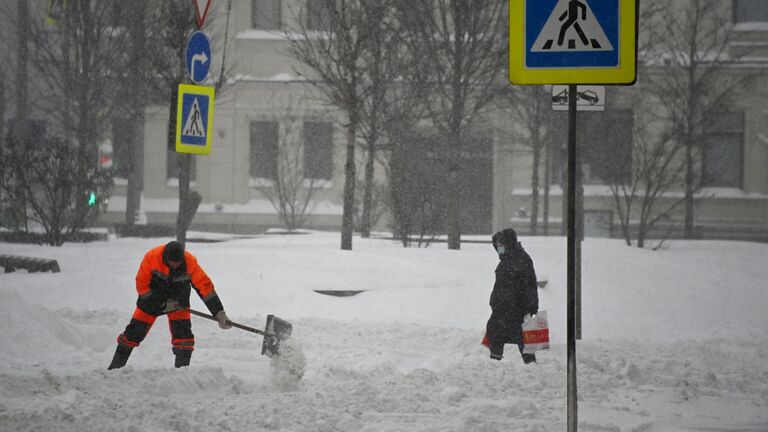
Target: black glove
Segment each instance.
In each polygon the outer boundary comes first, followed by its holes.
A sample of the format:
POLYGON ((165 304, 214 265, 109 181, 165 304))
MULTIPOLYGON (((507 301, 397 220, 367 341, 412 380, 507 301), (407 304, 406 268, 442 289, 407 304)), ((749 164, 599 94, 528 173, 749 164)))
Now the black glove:
POLYGON ((181 307, 190 307, 189 300, 191 292, 192 287, 189 278, 178 280, 171 280, 167 289, 169 299, 170 298, 176 299, 181 307))
POLYGON ((145 296, 139 296, 136 303, 137 307, 148 314, 155 316, 159 316, 165 313, 164 309, 166 305, 167 296, 155 291, 151 291, 145 296))
POLYGON ((167 292, 170 287, 169 277, 155 270, 152 272, 152 276, 149 285, 150 289, 155 292, 163 293, 167 292))

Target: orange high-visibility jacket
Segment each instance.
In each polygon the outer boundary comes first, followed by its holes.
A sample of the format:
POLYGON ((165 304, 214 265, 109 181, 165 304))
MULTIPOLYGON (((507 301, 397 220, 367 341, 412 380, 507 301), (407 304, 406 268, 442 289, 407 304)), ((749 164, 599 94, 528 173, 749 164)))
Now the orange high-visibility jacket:
MULTIPOLYGON (((161 245, 152 249, 146 253, 141 263, 136 276, 136 288, 139 296, 143 298, 147 296, 151 293, 150 284, 152 277, 153 271, 157 271, 168 277, 170 273, 170 268, 163 262, 163 252, 166 245, 161 245)), ((192 285, 204 302, 217 296, 212 282, 206 273, 199 265, 196 258, 190 253, 185 250, 184 255, 186 270, 191 279, 192 285)))

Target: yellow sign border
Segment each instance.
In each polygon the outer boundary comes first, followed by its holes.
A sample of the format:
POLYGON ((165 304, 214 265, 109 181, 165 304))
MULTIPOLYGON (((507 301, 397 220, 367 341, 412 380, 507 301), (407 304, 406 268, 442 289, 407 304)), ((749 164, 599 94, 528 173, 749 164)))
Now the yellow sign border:
POLYGON ((632 85, 636 82, 637 20, 637 0, 618 0, 621 6, 619 13, 619 67, 591 67, 549 68, 525 68, 525 0, 509 0, 509 81, 515 84, 619 84, 632 85))
POLYGON ((213 124, 215 101, 215 89, 212 87, 187 84, 179 84, 177 102, 175 151, 179 153, 185 153, 201 155, 206 155, 210 154, 213 132, 213 124), (205 144, 204 146, 187 144, 181 143, 181 133, 183 125, 182 112, 182 102, 185 94, 191 94, 207 96, 209 99, 208 112, 204 114, 208 117, 206 122, 207 126, 205 144))

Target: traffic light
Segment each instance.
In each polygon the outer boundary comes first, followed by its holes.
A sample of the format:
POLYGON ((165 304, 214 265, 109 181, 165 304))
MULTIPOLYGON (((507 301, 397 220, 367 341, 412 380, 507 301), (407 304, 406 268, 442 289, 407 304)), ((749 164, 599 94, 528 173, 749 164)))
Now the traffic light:
POLYGON ((97 203, 97 195, 95 191, 90 191, 88 195, 88 206, 91 207, 95 206, 97 203))

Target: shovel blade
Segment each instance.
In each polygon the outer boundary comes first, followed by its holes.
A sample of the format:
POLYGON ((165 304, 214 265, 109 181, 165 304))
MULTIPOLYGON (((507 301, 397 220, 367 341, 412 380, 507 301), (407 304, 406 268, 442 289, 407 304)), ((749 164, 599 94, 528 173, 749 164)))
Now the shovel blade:
POLYGON ((291 335, 293 327, 292 324, 280 318, 273 315, 268 315, 265 327, 265 332, 262 345, 262 355, 265 355, 271 358, 272 357, 280 354, 280 342, 283 340, 288 339, 291 335))

